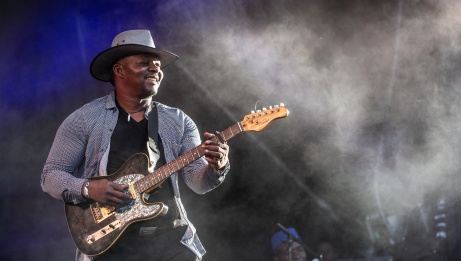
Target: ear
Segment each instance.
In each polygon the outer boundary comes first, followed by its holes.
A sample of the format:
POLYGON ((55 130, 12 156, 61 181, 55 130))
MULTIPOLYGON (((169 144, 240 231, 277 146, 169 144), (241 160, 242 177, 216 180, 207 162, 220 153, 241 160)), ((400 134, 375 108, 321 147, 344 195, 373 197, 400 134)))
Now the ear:
POLYGON ((124 78, 124 69, 122 65, 118 63, 115 63, 112 68, 114 75, 121 78, 124 78))

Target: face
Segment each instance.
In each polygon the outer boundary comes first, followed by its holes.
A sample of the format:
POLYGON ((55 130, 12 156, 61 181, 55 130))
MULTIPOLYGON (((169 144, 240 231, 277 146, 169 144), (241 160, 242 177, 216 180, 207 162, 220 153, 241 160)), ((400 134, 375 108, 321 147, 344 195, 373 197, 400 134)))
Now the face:
POLYGON ((116 88, 123 88, 123 91, 128 92, 135 97, 142 98, 150 97, 156 94, 163 78, 163 73, 161 69, 161 63, 157 55, 151 54, 137 54, 125 57, 116 62, 113 68, 115 76, 119 78, 116 82, 118 83, 116 88))
MULTIPOLYGON (((307 260, 307 256, 305 251, 303 247, 297 242, 293 242, 292 245, 292 249, 291 253, 292 261, 305 261, 307 260)), ((278 261, 289 261, 289 255, 288 246, 284 243, 283 243, 276 249, 275 256, 275 260, 278 261)))

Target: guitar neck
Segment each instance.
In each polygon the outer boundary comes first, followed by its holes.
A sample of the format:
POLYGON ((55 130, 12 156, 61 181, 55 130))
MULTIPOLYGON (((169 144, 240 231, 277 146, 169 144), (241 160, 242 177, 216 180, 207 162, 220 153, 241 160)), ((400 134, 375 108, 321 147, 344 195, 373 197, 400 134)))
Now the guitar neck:
MULTIPOLYGON (((164 165, 153 172, 147 175, 133 184, 136 191, 141 192, 141 193, 153 187, 170 176, 174 173, 198 159, 204 155, 204 151, 200 145, 180 156, 166 165, 164 165)), ((244 129, 240 121, 220 133, 221 136, 224 141, 227 141, 231 139, 244 132, 244 129)), ((214 142, 220 141, 220 138, 215 137, 211 140, 214 142)))

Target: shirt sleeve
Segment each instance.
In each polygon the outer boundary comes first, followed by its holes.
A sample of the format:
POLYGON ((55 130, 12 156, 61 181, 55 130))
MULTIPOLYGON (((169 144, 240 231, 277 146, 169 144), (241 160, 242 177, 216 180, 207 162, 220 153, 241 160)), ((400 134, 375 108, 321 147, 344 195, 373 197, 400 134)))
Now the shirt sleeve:
POLYGON ((53 197, 62 200, 67 203, 72 203, 76 204, 85 200, 81 193, 81 189, 86 179, 77 176, 83 165, 84 158, 87 141, 87 132, 85 128, 85 124, 82 110, 78 110, 73 113, 62 123, 57 132, 41 175, 41 183, 42 189, 53 197))
MULTIPOLYGON (((230 166, 229 162, 224 169, 217 171, 210 166, 203 156, 202 157, 182 169, 181 173, 186 185, 196 193, 200 194, 204 194, 212 190, 221 184, 224 180, 226 175, 229 172, 230 166)), ((184 118, 185 122, 185 127, 181 142, 181 154, 185 153, 198 146, 201 144, 200 134, 195 123, 187 116, 184 118)))

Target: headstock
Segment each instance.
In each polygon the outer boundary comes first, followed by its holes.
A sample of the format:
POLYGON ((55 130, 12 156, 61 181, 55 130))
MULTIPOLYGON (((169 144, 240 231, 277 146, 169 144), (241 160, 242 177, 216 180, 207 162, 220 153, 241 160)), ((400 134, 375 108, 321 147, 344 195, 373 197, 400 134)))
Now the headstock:
POLYGON ((245 115, 241 123, 243 127, 244 131, 260 131, 267 127, 271 122, 277 119, 287 117, 289 112, 286 108, 283 103, 279 105, 270 106, 268 109, 264 108, 255 112, 253 111, 249 114, 245 115))

